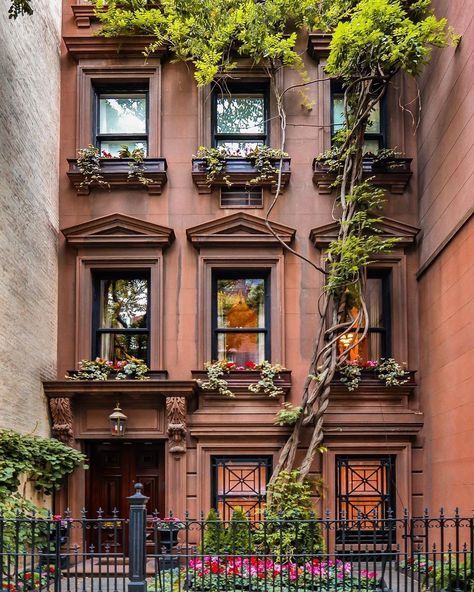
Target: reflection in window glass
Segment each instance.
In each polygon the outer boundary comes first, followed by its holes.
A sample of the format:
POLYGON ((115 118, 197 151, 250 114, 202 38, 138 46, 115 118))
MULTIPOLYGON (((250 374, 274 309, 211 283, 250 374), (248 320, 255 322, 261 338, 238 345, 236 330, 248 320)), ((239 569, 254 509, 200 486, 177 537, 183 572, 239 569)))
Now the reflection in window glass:
POLYGON ((99 105, 100 112, 99 119, 99 133, 104 134, 141 134, 146 133, 146 94, 139 94, 123 96, 111 96, 100 94, 99 105))
POLYGON ((250 95, 234 94, 231 96, 217 96, 217 114, 216 129, 217 133, 230 134, 265 134, 265 103, 263 93, 250 95))
POLYGON ((101 149, 109 153, 113 156, 118 156, 120 151, 124 145, 126 146, 131 153, 135 148, 143 148, 145 155, 148 152, 147 147, 147 141, 128 141, 124 140, 116 141, 111 141, 103 140, 100 145, 101 149))
POLYGON ((96 355, 115 362, 124 359, 128 356, 133 356, 148 361, 149 326, 148 314, 149 302, 149 288, 148 279, 143 277, 108 277, 97 278, 95 310, 96 355))
MULTIPOLYGON (((337 94, 333 94, 332 99, 332 114, 333 134, 335 133, 343 127, 345 123, 344 110, 344 99, 342 95, 337 94)), ((366 129, 367 137, 371 134, 381 135, 380 103, 378 102, 373 110, 370 118, 370 122, 366 129)), ((374 138, 366 137, 364 144, 364 153, 376 154, 382 146, 381 145, 381 138, 374 138)))
POLYGON ((265 278, 218 278, 216 293, 216 317, 215 321, 217 348, 217 358, 233 361, 238 365, 243 365, 250 360, 258 364, 265 359, 266 316, 265 307, 265 278))

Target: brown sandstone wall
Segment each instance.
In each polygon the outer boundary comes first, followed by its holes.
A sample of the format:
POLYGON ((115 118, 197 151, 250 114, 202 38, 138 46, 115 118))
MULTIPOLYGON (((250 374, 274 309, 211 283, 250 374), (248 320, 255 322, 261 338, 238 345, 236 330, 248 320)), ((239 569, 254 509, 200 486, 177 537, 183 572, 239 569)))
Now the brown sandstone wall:
POLYGON ((425 430, 425 503, 434 510, 444 506, 451 511, 457 505, 465 512, 471 512, 474 492, 474 457, 472 443, 474 438, 473 349, 474 327, 471 314, 474 290, 474 224, 472 220, 474 187, 474 16, 471 3, 467 1, 435 2, 438 15, 445 15, 462 39, 457 49, 450 48, 435 52, 432 63, 421 80, 422 117, 418 135, 419 211, 422 231, 419 280, 420 300, 421 356, 421 397, 426 419, 425 430))

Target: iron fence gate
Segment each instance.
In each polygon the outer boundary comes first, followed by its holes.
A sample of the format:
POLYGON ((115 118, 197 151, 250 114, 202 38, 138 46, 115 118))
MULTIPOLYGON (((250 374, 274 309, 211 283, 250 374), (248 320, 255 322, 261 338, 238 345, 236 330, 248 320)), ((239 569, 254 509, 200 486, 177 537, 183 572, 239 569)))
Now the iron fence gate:
POLYGON ((368 515, 315 518, 297 520, 239 515, 223 521, 217 513, 212 519, 147 515, 146 499, 137 483, 136 493, 128 498, 130 509, 128 517, 103 518, 101 511, 93 518, 84 513, 77 519, 68 515, 50 516, 46 519, 35 516, 0 517, 0 589, 4 592, 269 592, 373 592, 382 591, 405 592, 474 592, 474 519, 453 515, 410 517, 407 512, 398 518, 387 513, 383 518, 368 515), (382 531, 389 534, 381 540, 378 534, 382 531))

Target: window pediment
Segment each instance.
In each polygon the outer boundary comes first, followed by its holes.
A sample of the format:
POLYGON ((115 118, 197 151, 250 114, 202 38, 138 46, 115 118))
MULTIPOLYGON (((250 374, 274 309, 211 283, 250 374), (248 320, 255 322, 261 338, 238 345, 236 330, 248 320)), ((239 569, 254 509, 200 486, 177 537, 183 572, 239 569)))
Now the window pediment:
POLYGON ((175 237, 173 229, 118 213, 107 215, 61 230, 68 244, 75 247, 159 247, 163 249, 169 246, 175 237))
MULTIPOLYGON (((216 219, 214 219, 197 226, 187 229, 187 237, 196 248, 203 246, 233 246, 237 244, 241 247, 248 246, 281 246, 280 242, 272 235, 265 223, 264 219, 242 212, 216 219)), ((271 222, 272 227, 285 244, 290 244, 296 233, 295 229, 275 222, 271 222)))
MULTIPOLYGON (((396 245, 402 247, 408 247, 415 244, 417 235, 420 229, 400 221, 386 217, 382 217, 381 222, 375 225, 380 236, 384 238, 393 238, 397 237, 401 240, 396 245)), ((310 231, 310 239, 315 247, 319 249, 323 249, 328 247, 331 241, 335 240, 338 234, 339 226, 338 221, 314 228, 310 231)))

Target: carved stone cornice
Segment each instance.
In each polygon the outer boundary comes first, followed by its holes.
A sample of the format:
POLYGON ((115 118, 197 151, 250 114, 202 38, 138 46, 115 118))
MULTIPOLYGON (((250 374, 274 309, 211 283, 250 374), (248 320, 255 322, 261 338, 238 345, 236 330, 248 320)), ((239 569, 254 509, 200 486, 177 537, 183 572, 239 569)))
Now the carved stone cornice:
MULTIPOLYGON (((239 212, 218 219, 214 218, 200 225, 186 229, 188 240, 197 248, 204 246, 232 246, 239 245, 239 247, 250 246, 281 246, 280 242, 271 233, 265 223, 265 219, 243 212, 239 212)), ((286 244, 290 244, 294 238, 296 230, 282 224, 271 222, 272 227, 282 241, 286 244)))
POLYGON ((49 403, 52 421, 52 431, 53 437, 68 445, 71 445, 73 438, 73 417, 70 398, 66 397, 55 397, 49 399, 49 403))
POLYGON ((180 454, 186 452, 186 436, 187 432, 186 417, 186 397, 179 396, 175 397, 166 397, 166 407, 168 422, 168 426, 167 431, 169 439, 169 453, 180 454))
MULTIPOLYGON (((398 238, 397 247, 405 248, 414 245, 420 229, 400 221, 386 217, 381 217, 380 222, 374 225, 379 237, 386 239, 389 238, 398 238)), ((310 232, 310 239, 314 246, 319 249, 326 249, 332 241, 337 239, 339 228, 339 222, 331 222, 331 223, 314 228, 310 232)))
POLYGON ((165 249, 173 242, 175 235, 173 229, 119 213, 109 215, 93 219, 81 224, 66 228, 61 230, 68 244, 75 247, 115 247, 120 248, 125 247, 157 247, 165 249))
POLYGON ((143 381, 131 380, 84 381, 62 380, 44 382, 43 385, 46 396, 51 399, 59 397, 68 398, 72 398, 76 396, 86 396, 97 397, 111 395, 115 396, 119 394, 130 395, 151 395, 160 398, 178 396, 185 398, 191 398, 197 391, 197 386, 194 380, 186 381, 150 380, 143 381))
MULTIPOLYGON (((63 37, 64 42, 70 55, 77 59, 84 58, 106 58, 129 57, 143 57, 145 49, 155 40, 152 36, 125 36, 110 38, 99 37, 94 35, 88 35, 86 36, 69 36, 63 37)), ((149 56, 162 58, 168 52, 166 47, 155 49, 149 56)))
POLYGON ((327 33, 319 31, 309 33, 308 37, 307 52, 312 58, 318 61, 322 58, 328 58, 330 50, 329 46, 332 38, 332 33, 327 33))

